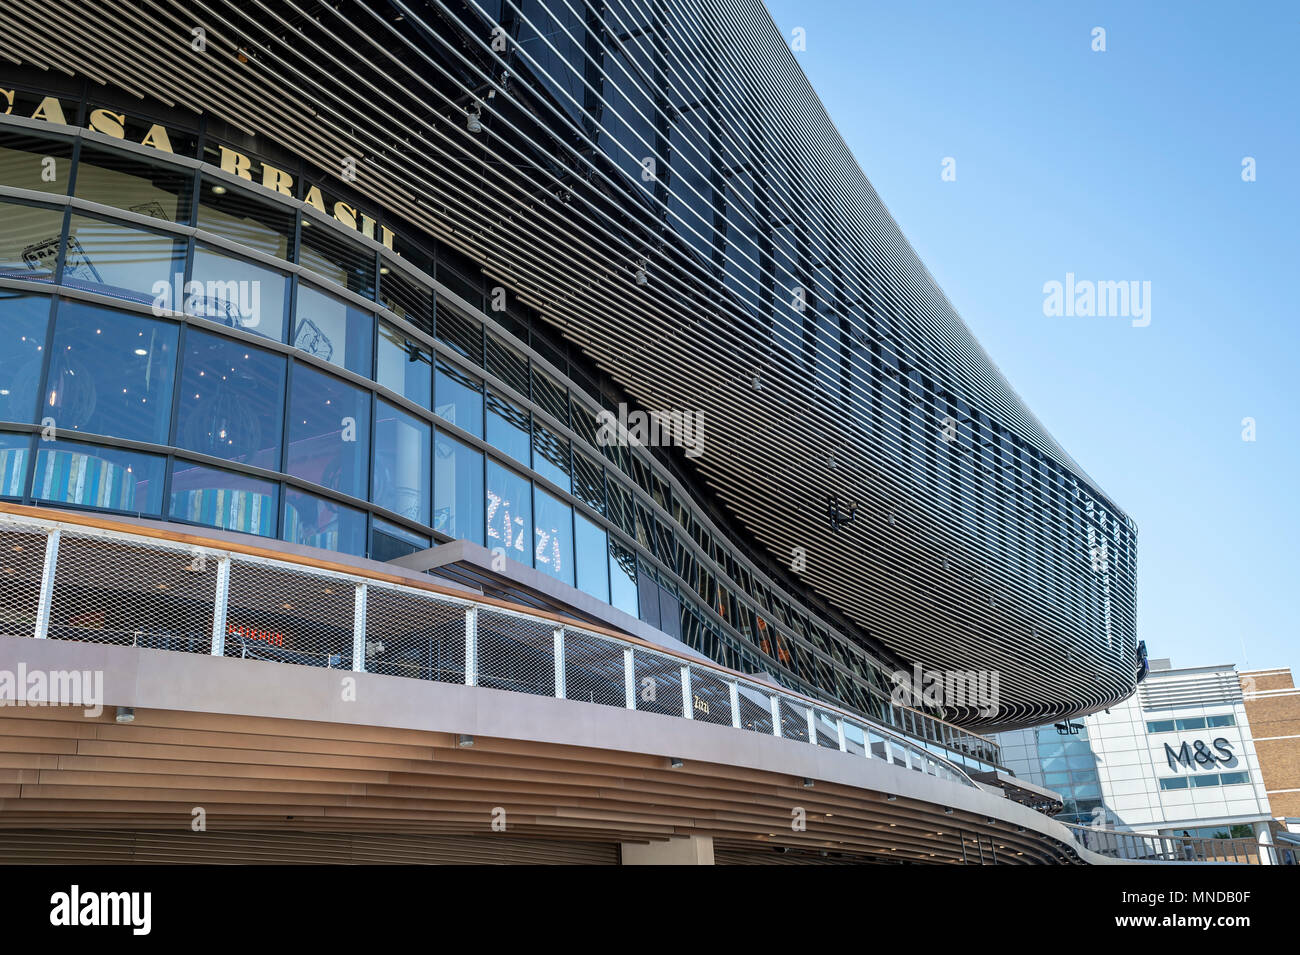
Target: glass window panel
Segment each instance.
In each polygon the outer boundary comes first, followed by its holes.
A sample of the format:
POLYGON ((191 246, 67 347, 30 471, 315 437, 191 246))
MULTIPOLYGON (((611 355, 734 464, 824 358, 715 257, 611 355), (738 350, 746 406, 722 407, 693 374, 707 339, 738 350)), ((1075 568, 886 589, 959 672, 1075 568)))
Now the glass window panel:
POLYGON ((51 303, 48 296, 36 296, 0 290, 0 420, 33 423, 39 395, 40 381, 51 303))
POLYGON ((569 585, 574 584, 572 508, 565 503, 540 488, 535 488, 534 505, 536 546, 534 552, 535 565, 537 569, 569 585))
POLYGON ((1176 721, 1177 729, 1181 731, 1196 730, 1205 728, 1205 722, 1204 718, 1183 718, 1176 721))
POLYGON ((185 244, 171 237, 80 215, 72 215, 62 275, 62 284, 145 304, 174 307, 175 276, 184 270, 185 244), (166 290, 160 300, 159 289, 166 290))
POLYGON ((104 448, 78 442, 44 441, 39 444, 31 496, 38 500, 157 516, 161 514, 165 457, 113 448, 104 448))
POLYGON ((376 407, 374 475, 371 500, 376 504, 420 524, 428 525, 430 520, 430 454, 431 428, 429 424, 380 400, 376 407))
POLYGON ((507 346, 493 334, 487 334, 487 355, 486 370, 519 393, 525 396, 529 394, 528 360, 517 352, 507 346))
POLYGON ((568 391, 535 365, 532 370, 533 400, 545 411, 562 423, 568 423, 568 391))
POLYGON ((1207 726, 1211 728, 1220 727, 1226 727, 1235 726, 1235 715, 1224 715, 1212 716, 1207 718, 1207 726))
POLYGON ((1219 774, 1207 774, 1191 777, 1192 786, 1196 788, 1219 786, 1220 782, 1219 774))
POLYGON ((435 440, 434 479, 434 529, 453 538, 469 540, 483 545, 484 519, 484 460, 481 452, 439 431, 435 440))
POLYGON ((390 561, 417 551, 428 549, 431 545, 431 539, 426 535, 418 535, 398 525, 385 521, 378 517, 372 517, 371 540, 369 555, 372 560, 390 561))
POLYGON ((374 252, 349 239, 329 226, 313 221, 309 216, 303 216, 299 262, 303 266, 311 269, 321 276, 350 291, 372 300, 375 295, 376 258, 374 252))
POLYGON ((1177 778, 1166 778, 1159 781, 1161 790, 1179 790, 1188 788, 1188 779, 1179 777, 1177 778))
POLYGON ((431 352, 414 340, 409 338, 398 328, 381 321, 379 325, 378 344, 375 381, 425 408, 430 407, 433 356, 431 352))
POLYGON ((293 210, 287 205, 258 197, 245 190, 205 176, 202 182, 197 226, 202 229, 263 253, 287 260, 292 260, 295 217, 293 210))
POLYGON ((529 412, 489 389, 487 394, 486 441, 527 467, 530 462, 529 412))
POLYGON ((370 314, 322 292, 309 285, 299 283, 292 344, 307 353, 368 378, 372 376, 371 357, 374 318, 370 314))
POLYGON ((575 514, 575 557, 576 587, 604 602, 609 602, 609 573, 607 535, 603 528, 579 514, 575 514))
POLYGON ((70 179, 72 146, 72 141, 37 135, 17 130, 0 132, 0 183, 17 188, 66 195, 70 179), (48 172, 47 160, 54 159, 52 178, 48 172))
POLYGON ((287 472, 305 480, 362 499, 366 498, 370 418, 370 394, 305 364, 295 363, 292 374, 288 436, 287 472))
POLYGON ((501 547, 506 557, 530 566, 532 562, 531 482, 490 458, 487 462, 486 504, 487 546, 494 551, 501 547))
POLYGON ((569 451, 569 441, 534 420, 533 459, 533 470, 566 491, 571 491, 569 451))
POLYGON ((1164 720, 1162 721, 1147 721, 1147 728, 1148 732, 1152 733, 1173 732, 1175 728, 1174 720, 1164 720))
POLYGON ((291 543, 359 556, 366 556, 366 516, 362 511, 288 487, 285 493, 285 511, 283 539, 291 543))
POLYGON ((606 513, 603 465, 575 448, 573 455, 573 482, 572 493, 581 500, 602 514, 606 513))
POLYGON ((483 386, 479 379, 461 372, 457 367, 440 361, 437 366, 435 390, 435 411, 440 417, 467 432, 481 438, 483 434, 483 386))
POLYGON ((39 414, 55 418, 56 427, 158 444, 167 444, 179 326, 172 323, 82 303, 63 301, 58 308, 47 383, 39 414))
POLYGON ((17 498, 22 496, 31 441, 31 435, 0 432, 0 496, 17 498))
POLYGON ((611 536, 609 542, 610 604, 634 617, 639 617, 635 553, 630 549, 625 547, 611 536))
MULTIPOLYGON (((63 210, 0 201, 0 278, 48 282, 53 281, 59 255, 64 215, 63 210)), ((72 259, 79 261, 79 247, 74 242, 72 259)))
POLYGON ((437 337, 460 354, 481 366, 483 362, 483 344, 484 332, 482 324, 477 320, 467 317, 457 310, 447 305, 440 300, 437 308, 436 325, 437 337))
POLYGON ((385 264, 380 265, 380 301, 382 305, 420 330, 430 335, 434 334, 434 291, 421 281, 385 264))
POLYGON ((187 314, 260 335, 278 342, 284 341, 285 317, 288 277, 284 274, 254 263, 229 256, 198 243, 195 248, 191 280, 203 284, 202 295, 186 293, 185 310, 187 314))
POLYGON ((1249 782, 1249 774, 1246 772, 1229 772, 1220 774, 1220 780, 1222 785, 1244 784, 1249 782))
POLYGON ((189 223, 193 189, 193 172, 168 164, 151 162, 130 152, 102 148, 83 141, 78 163, 75 193, 78 197, 169 222, 185 224, 189 223))
POLYGON ((278 483, 178 460, 173 463, 170 495, 169 514, 175 519, 217 528, 271 537, 275 535, 278 507, 278 483))
POLYGON ((282 421, 286 368, 285 358, 232 339, 190 328, 186 337, 177 410, 175 441, 177 447, 275 471, 280 470, 282 421))

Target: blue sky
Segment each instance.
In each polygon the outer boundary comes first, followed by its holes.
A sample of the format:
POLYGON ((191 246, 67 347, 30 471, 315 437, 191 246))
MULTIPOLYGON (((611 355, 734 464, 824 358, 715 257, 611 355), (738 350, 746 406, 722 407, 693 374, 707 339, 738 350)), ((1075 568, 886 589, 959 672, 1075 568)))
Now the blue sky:
POLYGON ((1292 666, 1300 678, 1297 606, 1300 536, 1300 306, 1300 123, 1296 115, 1300 8, 1298 4, 943 2, 766 0, 782 33, 805 29, 807 50, 795 53, 869 179, 954 306, 1026 402, 1078 462, 1138 523, 1138 631, 1153 657, 1171 657, 1176 665, 1292 666), (1122 317, 1044 317, 1044 284, 1068 273, 1095 281, 1151 281, 1151 325, 1139 329, 1122 317), (1106 52, 1092 52, 1092 29, 1106 28, 1106 52), (1255 158, 1257 181, 1242 182, 1242 159, 1255 158), (1256 441, 1242 441, 1242 418, 1256 419, 1256 441), (943 158, 955 158, 956 181, 941 181, 943 158))

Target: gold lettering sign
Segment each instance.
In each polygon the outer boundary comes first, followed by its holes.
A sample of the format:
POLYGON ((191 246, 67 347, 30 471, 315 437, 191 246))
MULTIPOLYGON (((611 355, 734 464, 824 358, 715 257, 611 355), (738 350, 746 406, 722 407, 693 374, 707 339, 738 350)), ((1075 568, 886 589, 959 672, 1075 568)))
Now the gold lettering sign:
MULTIPOLYGON (((333 201, 331 214, 320 186, 310 185, 303 202, 353 230, 375 240, 377 225, 379 229, 378 241, 391 251, 394 247, 395 233, 386 226, 379 226, 375 219, 342 200, 333 201), (360 227, 357 220, 359 214, 361 219, 360 227)), ((97 108, 90 111, 87 121, 89 129, 114 138, 125 139, 129 117, 105 108, 97 108)), ((253 172, 254 159, 226 146, 218 144, 220 169, 249 182, 256 182, 253 172)), ((262 187, 287 196, 293 196, 294 177, 286 171, 259 160, 262 187)), ((57 97, 47 95, 40 102, 30 118, 67 125, 63 104, 57 97)), ((172 154, 173 150, 168 130, 160 124, 152 124, 140 144, 172 154)), ((16 96, 14 89, 0 89, 0 95, 5 101, 4 115, 12 112, 16 96)))

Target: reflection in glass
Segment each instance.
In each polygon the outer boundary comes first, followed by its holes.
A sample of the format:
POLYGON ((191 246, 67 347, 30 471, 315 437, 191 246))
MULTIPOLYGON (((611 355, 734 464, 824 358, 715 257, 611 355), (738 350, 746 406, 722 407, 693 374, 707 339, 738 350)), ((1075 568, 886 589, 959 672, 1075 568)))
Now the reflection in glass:
POLYGON ((190 328, 187 333, 178 402, 175 445, 186 449, 271 470, 279 471, 285 374, 285 358, 219 335, 190 328))
POLYGON ((606 530, 580 514, 574 514, 576 587, 604 602, 609 602, 609 571, 606 530))
POLYGON ((366 518, 364 512, 288 487, 285 494, 285 518, 283 539, 291 543, 308 546, 359 556, 365 556, 366 518))
POLYGON ((186 295, 185 312, 232 328, 238 328, 280 342, 284 340, 287 276, 272 269, 226 255, 202 245, 196 245, 191 280, 203 284, 203 294, 186 295))
POLYGON ((634 617, 638 617, 638 600, 635 553, 611 537, 609 544, 610 604, 634 617))
POLYGON ((178 329, 174 324, 98 306, 66 301, 58 307, 47 383, 39 414, 55 418, 56 427, 158 444, 167 444, 178 329))
POLYGON ((536 488, 534 503, 535 522, 534 531, 535 546, 534 550, 535 568, 569 585, 574 584, 572 509, 566 504, 540 488, 536 488))
POLYGON ((484 460, 481 452, 439 431, 436 436, 434 466, 434 529, 453 538, 469 540, 482 545, 484 529, 484 460))
POLYGON ((9 497, 22 497, 31 440, 31 435, 0 432, 0 496, 9 497))
POLYGON ((374 299, 376 265, 374 252, 348 240, 331 229, 315 223, 311 217, 303 215, 302 219, 301 244, 299 263, 339 286, 367 298, 374 299))
POLYGON ((35 135, 20 130, 6 131, 0 132, 0 182, 7 186, 61 195, 65 195, 70 178, 72 146, 71 141, 35 135), (49 174, 49 159, 53 159, 52 178, 49 174))
POLYGON ((455 366, 439 361, 436 374, 435 413, 448 422, 477 437, 483 437, 483 397, 481 381, 463 373, 455 366))
POLYGON ((37 403, 51 301, 49 297, 28 295, 0 290, 0 420, 33 423, 37 403))
POLYGON ((368 472, 370 417, 369 393, 304 364, 296 363, 293 368, 290 392, 290 419, 288 433, 287 473, 308 481, 359 498, 365 499, 368 472))
POLYGON ((430 404, 432 367, 433 358, 430 351, 408 337, 399 329, 381 321, 379 328, 376 375, 375 380, 382 385, 427 409, 430 404))
POLYGON ((267 199, 262 199, 245 190, 205 176, 201 188, 198 222, 199 228, 271 256, 289 260, 293 258, 294 212, 289 206, 267 199))
POLYGON ((194 175, 189 170, 147 161, 130 152, 106 149, 83 142, 78 163, 75 193, 78 197, 172 223, 189 224, 194 175))
POLYGON ((378 505, 418 523, 428 525, 430 517, 430 449, 431 429, 429 424, 410 415, 383 401, 377 401, 376 409, 374 469, 371 500, 378 505))
POLYGON ((508 558, 530 566, 532 562, 531 486, 528 480, 489 458, 487 462, 486 518, 487 526, 487 546, 495 552, 499 547, 508 558))
POLYGON ((72 215, 62 274, 62 284, 132 301, 174 309, 176 278, 184 269, 185 244, 170 237, 84 216, 72 215), (155 287, 165 290, 161 297, 155 287))
POLYGON ((177 460, 173 464, 170 497, 169 514, 172 518, 226 530, 236 531, 268 537, 274 536, 278 509, 278 485, 273 482, 177 460))
POLYGON ((571 491, 570 475, 569 441, 544 426, 538 421, 534 421, 533 452, 533 470, 566 491, 571 491))
POLYGON ((299 284, 292 344, 303 351, 368 378, 372 374, 371 357, 373 318, 370 314, 305 284, 299 284))
POLYGON ((162 490, 165 459, 160 456, 112 448, 104 448, 76 442, 41 441, 38 449, 31 496, 39 500, 158 516, 162 508, 162 490))
MULTIPOLYGON (((0 201, 0 278, 49 282, 53 281, 58 260, 64 215, 62 210, 0 201)), ((72 258, 76 261, 80 254, 80 247, 74 243, 72 258)))
POLYGON ((530 464, 530 417, 527 411, 490 389, 487 394, 486 441, 526 467, 530 464))

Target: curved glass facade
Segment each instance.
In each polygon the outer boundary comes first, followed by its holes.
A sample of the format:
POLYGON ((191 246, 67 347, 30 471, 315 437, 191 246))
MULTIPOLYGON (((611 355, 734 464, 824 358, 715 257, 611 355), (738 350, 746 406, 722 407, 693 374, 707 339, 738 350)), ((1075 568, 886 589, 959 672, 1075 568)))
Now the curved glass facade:
POLYGON ((0 276, 0 382, 0 463, 5 497, 163 518, 386 560, 455 537, 477 542, 638 617, 721 663, 746 672, 771 672, 792 688, 830 697, 960 754, 980 745, 941 721, 889 704, 887 668, 848 634, 811 614, 748 559, 693 499, 672 466, 647 449, 598 441, 600 414, 629 400, 594 372, 572 361, 563 342, 516 301, 495 312, 481 274, 456 252, 404 230, 393 251, 324 217, 294 214, 288 202, 209 165, 181 166, 174 156, 123 152, 74 136, 6 125, 0 118, 0 246, 11 251, 0 276), (31 197, 24 169, 58 151, 66 153, 73 200, 31 197), (94 163, 92 178, 112 168, 112 194, 81 202, 83 154, 94 163))

